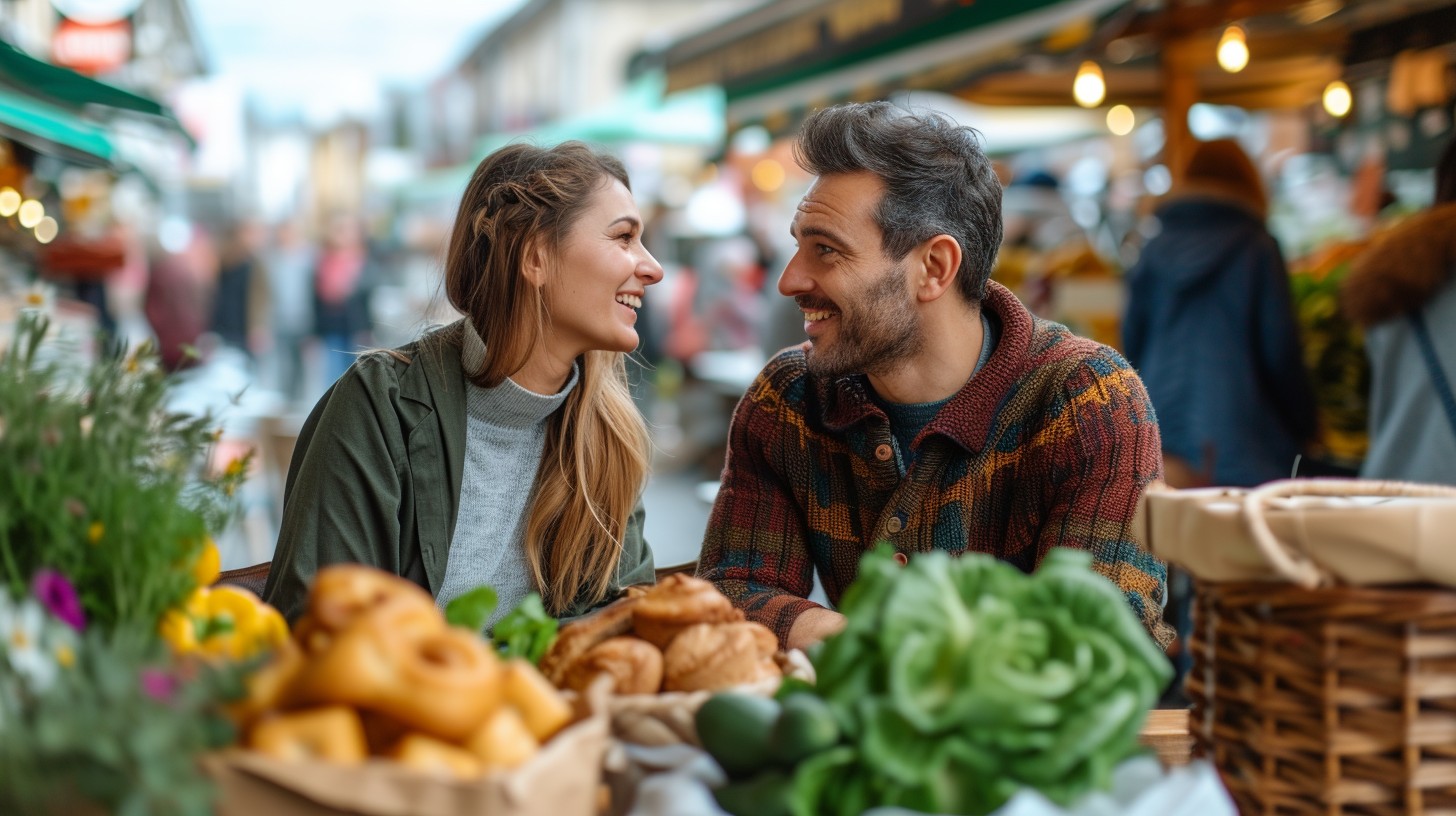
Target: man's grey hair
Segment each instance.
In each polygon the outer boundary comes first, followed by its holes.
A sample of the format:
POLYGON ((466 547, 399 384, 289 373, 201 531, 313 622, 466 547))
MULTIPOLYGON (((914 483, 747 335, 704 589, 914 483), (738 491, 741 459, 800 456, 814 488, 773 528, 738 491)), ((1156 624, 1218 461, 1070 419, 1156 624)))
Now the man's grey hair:
POLYGON ((979 133, 935 111, 911 111, 888 102, 840 104, 813 112, 803 123, 794 150, 795 162, 815 176, 867 171, 880 178, 886 188, 874 217, 882 231, 884 252, 894 261, 900 261, 915 247, 938 234, 955 237, 963 253, 956 286, 968 303, 982 301, 1002 237, 1001 184, 979 142, 979 133))

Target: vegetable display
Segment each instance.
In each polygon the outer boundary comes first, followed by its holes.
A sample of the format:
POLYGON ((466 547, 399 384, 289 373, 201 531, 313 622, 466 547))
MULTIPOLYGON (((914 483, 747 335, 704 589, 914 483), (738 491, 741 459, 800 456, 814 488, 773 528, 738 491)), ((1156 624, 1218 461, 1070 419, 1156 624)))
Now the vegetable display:
POLYGON ((1089 553, 1055 549, 1030 576, 989 556, 924 553, 902 569, 885 546, 866 557, 840 608, 848 618, 847 627, 813 654, 819 685, 784 684, 780 714, 737 718, 733 739, 719 739, 714 722, 699 722, 704 745, 717 756, 726 742, 753 741, 742 733, 756 723, 771 730, 762 743, 772 747, 751 757, 737 753, 723 763, 736 780, 718 791, 719 802, 732 813, 859 814, 870 807, 892 805, 926 813, 988 814, 1025 786, 1037 789, 1057 803, 1068 804, 1087 791, 1109 787, 1113 768, 1139 750, 1138 735, 1147 713, 1172 675, 1170 665, 1114 585, 1092 571, 1089 553))

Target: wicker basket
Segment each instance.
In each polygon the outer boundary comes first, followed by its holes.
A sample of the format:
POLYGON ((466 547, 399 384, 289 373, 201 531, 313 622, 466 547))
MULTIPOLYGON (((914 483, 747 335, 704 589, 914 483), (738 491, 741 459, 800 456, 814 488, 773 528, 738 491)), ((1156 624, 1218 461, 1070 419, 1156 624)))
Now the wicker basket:
POLYGON ((1192 643, 1193 667, 1188 681, 1196 755, 1211 758, 1244 816, 1456 814, 1456 591, 1430 586, 1387 588, 1339 587, 1308 589, 1282 583, 1201 583, 1197 586, 1192 643))

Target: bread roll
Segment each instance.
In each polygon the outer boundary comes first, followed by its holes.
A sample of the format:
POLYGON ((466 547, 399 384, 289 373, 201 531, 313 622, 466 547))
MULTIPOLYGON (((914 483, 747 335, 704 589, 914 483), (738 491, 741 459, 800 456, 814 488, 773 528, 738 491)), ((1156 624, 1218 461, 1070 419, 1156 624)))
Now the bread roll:
POLYGON ((664 663, 662 652, 647 641, 631 637, 615 637, 602 642, 590 650, 568 668, 565 675, 565 686, 583 694, 599 675, 606 674, 613 678, 615 694, 653 694, 660 690, 663 681, 664 663))
POLYGON ((756 682, 783 675, 773 657, 778 647, 776 635, 760 624, 749 621, 723 624, 698 624, 683 630, 672 642, 665 654, 665 691, 712 691, 756 682))
POLYGON ((631 631, 633 620, 633 610, 640 599, 635 597, 629 597, 617 601, 592 614, 562 626, 553 645, 540 662, 540 670, 556 687, 565 687, 565 676, 567 668, 590 649, 610 638, 626 634, 631 631))
POLYGON ((743 621, 743 614, 709 582, 680 573, 669 576, 639 599, 633 613, 633 628, 636 634, 662 649, 666 649, 678 633, 695 624, 743 621))

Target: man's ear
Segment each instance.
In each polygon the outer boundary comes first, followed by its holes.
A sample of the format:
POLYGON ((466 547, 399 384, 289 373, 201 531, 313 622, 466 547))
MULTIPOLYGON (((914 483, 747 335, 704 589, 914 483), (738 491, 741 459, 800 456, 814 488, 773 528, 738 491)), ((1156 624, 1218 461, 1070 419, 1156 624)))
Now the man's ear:
POLYGON ((916 255, 919 260, 919 267, 916 271, 916 297, 921 302, 935 301, 954 287, 961 263, 961 248, 955 238, 947 234, 941 234, 924 241, 916 255))
POLYGON ((528 283, 539 289, 545 285, 547 278, 548 261, 547 254, 540 241, 530 241, 523 252, 521 273, 528 283))

